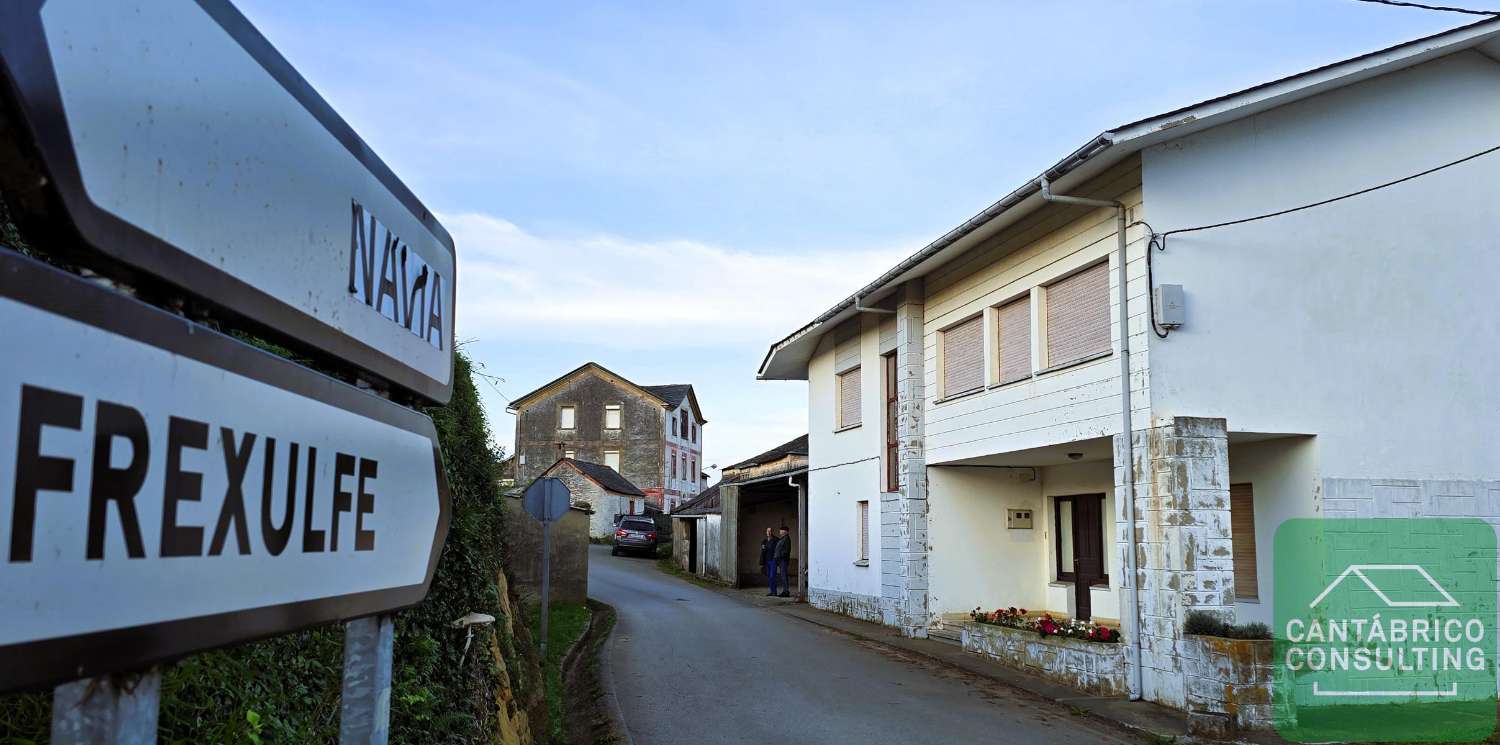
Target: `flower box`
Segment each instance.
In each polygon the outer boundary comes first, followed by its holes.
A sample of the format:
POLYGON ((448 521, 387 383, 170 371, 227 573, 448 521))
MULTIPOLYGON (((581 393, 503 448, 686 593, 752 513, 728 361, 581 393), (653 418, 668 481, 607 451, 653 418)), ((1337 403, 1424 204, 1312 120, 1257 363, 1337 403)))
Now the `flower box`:
POLYGON ((964 650, 985 656, 1003 665, 1075 687, 1092 695, 1119 695, 1126 692, 1124 653, 1124 645, 1117 643, 1104 643, 1053 635, 1043 636, 1034 631, 973 621, 963 623, 961 642, 964 650))

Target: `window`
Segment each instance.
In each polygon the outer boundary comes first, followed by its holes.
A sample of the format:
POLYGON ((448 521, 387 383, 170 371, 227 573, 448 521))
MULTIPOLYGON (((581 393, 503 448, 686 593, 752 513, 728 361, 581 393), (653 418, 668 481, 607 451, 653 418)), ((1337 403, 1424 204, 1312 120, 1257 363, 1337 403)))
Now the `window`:
POLYGON ((621 467, 620 451, 616 450, 607 450, 603 452, 603 465, 610 467, 618 472, 621 467))
POLYGON ((630 499, 628 502, 628 515, 636 515, 636 503, 634 499, 630 499))
POLYGON ((898 461, 899 447, 898 397, 896 384, 897 378, 897 358, 894 352, 883 356, 885 403, 885 475, 887 492, 899 491, 899 465, 898 461))
POLYGON ((672 434, 674 437, 678 436, 678 421, 676 417, 671 417, 672 430, 672 434))
POLYGON ((696 482, 697 466, 696 458, 691 459, 689 469, 686 475, 687 479, 691 482, 696 482))
POLYGON ((671 477, 675 479, 679 477, 678 461, 677 454, 673 452, 671 460, 671 477))
POLYGON ((857 366, 837 376, 838 411, 837 429, 860 425, 862 418, 862 414, 860 405, 861 395, 861 368, 857 366))
POLYGON ((1045 366, 1051 368, 1111 352, 1108 262, 1102 262, 1045 288, 1046 356, 1045 366))
POLYGON ((859 540, 858 544, 859 548, 858 561, 867 563, 869 558, 869 501, 858 501, 857 515, 859 523, 858 532, 859 540))
POLYGON ((942 397, 950 397, 982 388, 984 383, 983 341, 982 337, 983 325, 982 316, 977 316, 941 332, 942 397))
POLYGON ((576 407, 569 405, 559 407, 559 428, 567 430, 575 429, 576 419, 576 407))
POLYGON ((1031 332, 1030 295, 998 307, 995 311, 998 383, 1009 383, 1029 377, 1032 371, 1031 358, 1031 332))
POLYGON ((1254 517, 1254 502, 1252 484, 1243 483, 1230 485, 1231 528, 1235 597, 1242 600, 1259 600, 1254 517))
POLYGON ((682 438, 687 438, 689 433, 689 424, 687 411, 685 409, 680 412, 680 417, 681 423, 680 430, 682 438))
POLYGON ((576 451, 572 450, 564 450, 563 457, 569 459, 576 459, 576 451))
POLYGON ((607 404, 605 407, 605 419, 604 428, 610 430, 617 430, 621 429, 621 418, 622 408, 621 404, 607 404))
POLYGON ((698 428, 696 423, 691 423, 691 440, 693 443, 697 443, 698 433, 698 428))

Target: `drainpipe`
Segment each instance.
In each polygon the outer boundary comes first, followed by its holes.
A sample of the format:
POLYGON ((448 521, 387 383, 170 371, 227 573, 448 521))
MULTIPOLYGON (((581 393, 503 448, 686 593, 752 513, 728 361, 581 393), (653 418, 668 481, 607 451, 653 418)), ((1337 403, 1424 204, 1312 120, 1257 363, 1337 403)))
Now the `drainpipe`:
POLYGON ((1118 286, 1118 301, 1120 309, 1119 338, 1122 389, 1121 410, 1122 423, 1123 487, 1127 525, 1127 544, 1126 565, 1131 604, 1128 631, 1137 662, 1132 666, 1130 700, 1140 700, 1142 687, 1139 595, 1136 554, 1135 485, 1133 450, 1128 316, 1127 251, 1127 218, 1125 205, 1120 202, 1054 194, 1045 175, 1038 180, 1042 198, 1049 202, 1111 208, 1116 211, 1118 286))
POLYGON ((797 584, 797 602, 806 602, 807 594, 806 580, 808 575, 809 561, 807 553, 807 538, 808 534, 807 517, 807 503, 804 484, 797 484, 794 476, 788 476, 788 484, 796 490, 796 502, 798 517, 797 546, 798 567, 797 584))

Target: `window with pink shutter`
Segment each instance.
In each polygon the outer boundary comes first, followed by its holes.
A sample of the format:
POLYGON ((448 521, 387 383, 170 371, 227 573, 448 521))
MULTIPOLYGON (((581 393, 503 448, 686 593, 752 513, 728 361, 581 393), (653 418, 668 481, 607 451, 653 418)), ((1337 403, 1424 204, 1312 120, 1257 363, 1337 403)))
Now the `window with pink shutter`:
POLYGON ((860 424, 862 420, 860 403, 861 399, 862 378, 860 367, 856 367, 837 375, 839 408, 837 428, 851 427, 860 424))
POLYGON ((983 327, 982 315, 954 326, 942 332, 942 397, 949 397, 981 388, 984 382, 983 343, 982 335, 983 327))
POLYGON ((1045 295, 1046 316, 1046 366, 1050 368, 1111 352, 1108 262, 1103 262, 1071 276, 1047 287, 1045 295))
POLYGON ((1026 296, 997 308, 995 313, 996 323, 996 338, 998 365, 998 378, 1001 383, 1008 383, 1029 377, 1032 371, 1031 360, 1031 330, 1030 297, 1026 296))

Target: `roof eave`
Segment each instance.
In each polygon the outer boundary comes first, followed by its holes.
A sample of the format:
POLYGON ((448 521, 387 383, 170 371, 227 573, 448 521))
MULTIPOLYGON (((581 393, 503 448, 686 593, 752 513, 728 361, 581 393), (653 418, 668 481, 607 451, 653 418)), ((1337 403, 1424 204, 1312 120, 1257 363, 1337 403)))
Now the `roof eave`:
MULTIPOLYGON (((1147 147, 1370 78, 1409 67, 1477 45, 1500 34, 1500 18, 1491 18, 1279 79, 1131 123, 1100 134, 1042 173, 1061 191, 1068 187, 1067 179, 1088 164, 1111 164, 1147 147)), ((853 315, 856 298, 874 300, 874 294, 926 273, 925 265, 956 246, 965 251, 977 233, 1000 229, 995 224, 1004 216, 1007 224, 1041 206, 1037 179, 1031 179, 969 220, 935 240, 823 314, 769 348, 756 376, 762 380, 807 380, 807 367, 818 339, 829 328, 853 315)))

